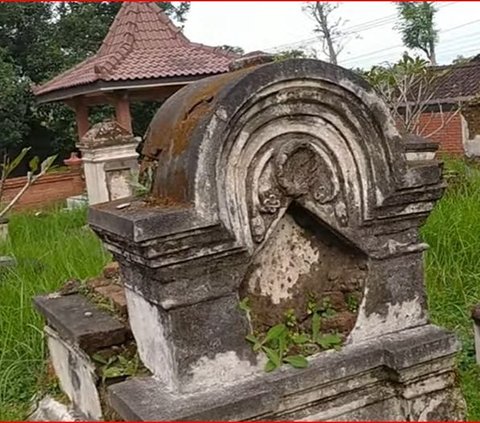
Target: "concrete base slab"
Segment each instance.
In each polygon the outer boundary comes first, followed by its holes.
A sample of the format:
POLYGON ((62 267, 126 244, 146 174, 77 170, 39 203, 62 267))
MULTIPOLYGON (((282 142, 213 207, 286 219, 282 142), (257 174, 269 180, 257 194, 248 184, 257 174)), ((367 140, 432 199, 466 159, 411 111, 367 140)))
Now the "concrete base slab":
POLYGON ((309 358, 309 368, 299 370, 286 367, 272 373, 264 373, 251 378, 240 380, 230 386, 222 384, 198 390, 194 393, 172 392, 154 378, 134 378, 109 387, 110 402, 115 411, 125 420, 146 421, 171 421, 175 420, 194 421, 289 420, 302 421, 349 421, 368 420, 375 421, 462 420, 464 416, 464 403, 455 385, 454 358, 459 346, 453 335, 432 325, 421 327, 383 336, 379 339, 345 347, 340 352, 325 352, 309 358))

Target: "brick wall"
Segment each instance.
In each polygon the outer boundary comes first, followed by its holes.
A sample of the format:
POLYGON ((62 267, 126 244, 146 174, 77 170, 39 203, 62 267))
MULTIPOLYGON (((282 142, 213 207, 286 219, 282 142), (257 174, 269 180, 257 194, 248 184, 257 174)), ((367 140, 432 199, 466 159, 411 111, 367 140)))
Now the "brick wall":
MULTIPOLYGON (((70 170, 68 171, 48 174, 39 179, 35 184, 31 186, 25 194, 21 198, 15 207, 16 209, 42 207, 64 200, 68 197, 81 194, 85 192, 85 184, 80 170, 70 170)), ((25 177, 12 178, 7 180, 5 185, 3 197, 3 203, 8 203, 20 190, 24 186, 26 179, 25 177)))
POLYGON ((441 113, 423 113, 420 120, 421 135, 426 137, 439 144, 439 152, 456 155, 462 155, 466 152, 464 150, 463 135, 462 116, 458 113, 452 117, 455 112, 443 112, 443 120, 441 113), (443 129, 436 130, 443 125, 443 129), (434 135, 427 136, 432 133, 434 135))

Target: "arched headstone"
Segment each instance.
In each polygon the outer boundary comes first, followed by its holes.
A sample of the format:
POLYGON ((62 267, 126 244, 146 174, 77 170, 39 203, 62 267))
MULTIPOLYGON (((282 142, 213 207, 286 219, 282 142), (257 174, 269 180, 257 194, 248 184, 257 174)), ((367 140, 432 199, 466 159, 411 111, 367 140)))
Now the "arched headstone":
POLYGON ((130 323, 142 360, 155 377, 131 380, 111 387, 111 402, 124 418, 139 420, 197 419, 210 420, 322 420, 331 419, 404 420, 461 418, 461 402, 454 381, 453 357, 458 348, 454 336, 428 323, 425 296, 422 253, 426 247, 419 237, 419 228, 444 190, 440 165, 436 160, 408 162, 404 145, 384 104, 360 77, 344 69, 314 60, 292 60, 247 68, 199 81, 177 92, 161 108, 152 121, 144 144, 142 172, 151 178, 152 191, 148 198, 132 199, 128 207, 118 208, 116 202, 90 208, 90 223, 119 261, 124 276, 130 323), (317 311, 322 317, 322 334, 334 336, 341 350, 318 352, 308 358, 309 367, 299 370, 286 365, 269 374, 264 371, 266 357, 254 351, 245 338, 251 332, 259 336, 291 316, 306 323, 317 311), (249 302, 247 313, 238 306, 249 302))

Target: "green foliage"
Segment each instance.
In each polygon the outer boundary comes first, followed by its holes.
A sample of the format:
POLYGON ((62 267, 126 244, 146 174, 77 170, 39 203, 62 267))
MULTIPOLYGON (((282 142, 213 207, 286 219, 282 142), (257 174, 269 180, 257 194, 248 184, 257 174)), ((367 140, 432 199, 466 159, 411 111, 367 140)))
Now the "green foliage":
POLYGON ((429 69, 427 61, 417 56, 413 57, 405 53, 397 63, 381 66, 374 66, 368 71, 363 74, 364 78, 371 84, 382 92, 387 89, 394 90, 398 90, 407 79, 418 79, 430 76, 432 71, 429 69))
POLYGON ((435 27, 434 18, 437 10, 432 2, 398 2, 397 6, 399 21, 397 28, 402 33, 402 40, 405 46, 412 49, 417 49, 423 51, 432 65, 436 65, 435 50, 435 45, 438 40, 438 32, 435 27))
MULTIPOLYGON (((308 361, 305 357, 322 350, 328 350, 334 348, 338 348, 342 342, 340 335, 335 333, 321 333, 321 324, 322 318, 331 317, 331 309, 327 298, 320 307, 309 302, 308 308, 312 310, 311 314, 311 332, 301 331, 298 319, 293 309, 286 311, 284 318, 284 323, 280 323, 272 327, 264 334, 257 334, 251 333, 246 336, 246 340, 252 344, 252 348, 254 352, 262 352, 266 355, 268 359, 264 370, 268 372, 275 370, 283 364, 288 364, 296 368, 304 368, 308 366, 308 361)), ((248 296, 239 303, 239 308, 246 313, 249 319, 252 311, 249 303, 248 296)))
POLYGON ((109 379, 116 379, 136 375, 144 369, 137 353, 132 356, 128 353, 123 353, 108 355, 110 356, 100 353, 95 353, 92 357, 93 361, 96 363, 97 369, 103 384, 109 379))
POLYGON ((32 397, 41 389, 37 384, 45 362, 45 347, 42 330, 44 323, 39 314, 33 309, 32 300, 34 296, 58 290, 66 280, 73 279, 81 280, 98 275, 110 258, 98 238, 91 230, 84 228, 86 221, 86 210, 79 209, 71 212, 57 211, 45 211, 42 217, 36 217, 30 213, 15 214, 11 216, 9 225, 10 241, 0 245, 0 255, 10 255, 15 257, 18 263, 16 267, 2 275, 0 281, 0 420, 25 420, 32 397))
POLYGON ((0 4, 0 46, 5 52, 10 61, 15 64, 18 78, 27 78, 36 83, 40 82, 52 76, 59 71, 59 65, 62 66, 62 52, 55 37, 57 34, 55 29, 59 22, 54 20, 53 11, 54 6, 47 2, 32 3, 34 2, 20 3, 10 2, 0 4))
MULTIPOLYGON (((48 157, 40 163, 40 160, 38 156, 34 156, 28 163, 29 169, 26 181, 24 185, 16 195, 5 206, 0 208, 0 217, 6 214, 20 199, 29 188, 32 185, 50 169, 57 156, 52 156, 48 157)), ((30 150, 30 146, 22 149, 20 153, 12 160, 4 153, 3 162, 0 166, 1 170, 0 185, 0 203, 2 202, 4 190, 4 185, 8 177, 20 164, 30 150)))
POLYGON ((239 55, 243 55, 245 52, 243 48, 238 46, 223 45, 219 47, 219 48, 227 52, 234 53, 239 55))
POLYGON ((2 135, 0 143, 0 148, 10 148, 21 143, 23 139, 28 132, 28 123, 27 121, 29 113, 28 106, 30 99, 27 91, 28 87, 28 82, 17 75, 15 64, 11 61, 5 48, 0 48, 0 131, 2 135))
MULTIPOLYGON (((428 138, 434 133, 426 133, 428 126, 422 121, 421 116, 428 111, 429 102, 434 100, 436 79, 441 75, 430 67, 427 61, 418 57, 412 57, 405 53, 399 62, 382 66, 375 66, 369 71, 363 73, 363 77, 374 87, 389 107, 396 122, 400 123, 399 130, 405 133, 416 134, 428 138)), ((450 117, 445 120, 444 125, 449 122, 450 117)), ((440 126, 436 131, 442 128, 440 126)))
MULTIPOLYGON (((0 129, 2 136, 0 143, 0 150, 7 149, 9 153, 14 155, 24 147, 32 147, 32 152, 42 158, 57 153, 60 159, 66 158, 74 148, 76 137, 75 120, 73 111, 63 104, 47 104, 38 106, 31 91, 31 83, 40 84, 85 59, 97 51, 122 3, 118 2, 60 2, 19 3, 12 2, 0 4, 0 129)), ((136 134, 143 135, 149 121, 158 107, 157 103, 132 107, 133 128, 136 134)), ((158 2, 159 6, 179 23, 184 23, 191 4, 183 2, 176 5, 169 2, 158 2)), ((20 167, 17 172, 25 173, 28 169, 20 167)), ((100 115, 92 114, 92 121, 96 120, 100 115)))
POLYGON ((351 312, 355 313, 358 311, 359 303, 359 302, 356 296, 352 294, 348 294, 346 297, 346 301, 348 310, 351 312))
POLYGON ((462 55, 457 55, 457 56, 453 61, 452 59, 452 64, 455 65, 460 65, 468 63, 472 58, 470 57, 465 57, 462 55))
POLYGON ((275 54, 274 56, 274 60, 277 61, 281 61, 291 59, 304 58, 308 58, 308 57, 305 51, 298 49, 290 49, 292 50, 287 50, 281 51, 275 54))
POLYGON ((451 176, 445 195, 436 206, 422 230, 423 240, 431 246, 426 252, 426 280, 429 311, 432 322, 456 332, 462 343, 462 350, 458 359, 460 384, 467 403, 469 421, 478 421, 480 417, 480 368, 476 363, 473 342, 473 326, 470 314, 472 307, 480 302, 480 244, 478 235, 480 231, 480 221, 478 217, 480 208, 480 168, 478 164, 456 159, 445 159, 445 168, 451 176))

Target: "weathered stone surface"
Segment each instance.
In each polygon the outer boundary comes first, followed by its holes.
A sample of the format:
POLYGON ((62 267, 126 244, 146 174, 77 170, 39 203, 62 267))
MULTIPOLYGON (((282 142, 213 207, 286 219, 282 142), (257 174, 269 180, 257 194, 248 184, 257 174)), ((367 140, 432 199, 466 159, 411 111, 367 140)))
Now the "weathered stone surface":
POLYGON ((63 338, 77 345, 84 351, 91 352, 96 350, 125 342, 128 336, 128 331, 122 323, 107 313, 98 309, 92 305, 82 296, 78 294, 63 296, 53 294, 51 295, 35 297, 34 302, 37 309, 47 320, 50 325, 59 332, 63 338))
MULTIPOLYGON (((130 322, 143 363, 153 372, 156 381, 131 381, 112 388, 117 406, 133 419, 264 419, 327 419, 368 417, 372 420, 415 418, 443 408, 454 391, 452 354, 447 335, 430 344, 430 355, 421 349, 424 344, 412 328, 423 328, 427 344, 429 331, 423 276, 423 252, 426 248, 418 230, 443 192, 442 169, 437 160, 411 160, 386 106, 361 78, 341 68, 313 60, 293 60, 244 68, 197 82, 182 89, 166 101, 151 122, 143 150, 142 174, 153 176, 150 196, 129 200, 129 207, 118 208, 119 202, 98 205, 89 209, 89 221, 121 266, 130 322), (320 303, 328 298, 335 308, 335 318, 323 322, 325 330, 342 333, 343 351, 319 355, 305 371, 282 369, 269 376, 263 373, 264 357, 254 355, 244 337, 253 329, 263 331, 282 320, 289 309, 302 316, 312 297, 320 303), (282 392, 266 393, 274 396, 263 411, 248 403, 247 380, 259 386, 250 392, 263 392, 278 383, 282 392), (216 410, 206 391, 221 404, 233 403, 234 414, 216 410), (251 320, 237 306, 245 296, 251 300, 251 320), (426 386, 437 386, 435 395, 419 388, 413 380, 421 377, 426 386), (155 393, 140 402, 142 386, 149 387, 155 393), (356 297, 356 307, 347 307, 350 296, 356 297), (143 405, 138 412, 133 397, 143 405), (232 394, 218 392, 228 386, 232 394), (188 406, 197 403, 195 412, 188 406)), ((457 419, 457 413, 445 409, 443 414, 457 419)))
POLYGON ((83 208, 87 206, 88 204, 88 196, 84 194, 73 196, 67 198, 66 201, 66 206, 68 210, 73 210, 79 208, 83 208))
POLYGON ((417 135, 411 134, 407 134, 404 138, 405 147, 407 160, 416 161, 428 161, 434 159, 436 153, 439 147, 438 143, 432 142, 427 139, 417 135))
POLYGON ((138 168, 136 147, 141 139, 135 137, 115 121, 106 121, 95 124, 84 136, 78 145, 81 152, 88 195, 88 204, 95 204, 129 197, 134 194, 131 182, 132 173, 136 172, 138 168))
POLYGON ((115 120, 105 120, 107 121, 97 123, 90 128, 80 141, 77 146, 81 148, 91 148, 95 149, 104 147, 136 143, 136 139, 129 131, 124 128, 115 120))
POLYGON ((306 321, 308 310, 308 304, 314 297, 317 302, 328 301, 336 312, 336 316, 323 323, 323 328, 346 335, 351 331, 356 319, 356 314, 348 310, 347 301, 350 296, 355 296, 357 304, 361 303, 367 271, 366 257, 355 249, 346 247, 325 229, 314 225, 310 217, 300 210, 295 209, 281 220, 260 252, 252 261, 250 269, 242 283, 241 296, 250 298, 253 319, 252 324, 254 329, 262 332, 278 323, 283 321, 287 310, 293 310, 299 321, 306 321))
POLYGON ((110 301, 117 312, 123 316, 127 316, 127 304, 126 300, 125 291, 122 285, 117 284, 110 282, 104 285, 100 286, 94 288, 94 292, 106 299, 110 301))
POLYGON ((103 270, 103 276, 108 279, 112 279, 115 278, 120 277, 120 271, 118 262, 111 262, 106 265, 103 270))
POLYGON ((339 353, 323 353, 311 358, 309 368, 302 370, 285 369, 275 373, 237 380, 234 384, 206 388, 195 393, 176 394, 166 389, 154 378, 134 379, 109 387, 111 404, 125 420, 204 420, 274 420, 345 421, 374 420, 404 421, 460 419, 463 411, 461 399, 455 385, 455 377, 451 365, 458 347, 455 338, 432 325, 393 334, 376 341, 371 341, 350 346, 339 353))
POLYGON ((88 356, 76 346, 64 340, 52 329, 47 326, 45 330, 51 360, 63 392, 68 396, 72 403, 75 410, 79 411, 87 420, 98 421, 102 419, 102 412, 99 395, 97 391, 97 376, 95 373, 95 367, 88 356))
POLYGON ((33 408, 32 412, 27 419, 27 421, 37 421, 41 422, 50 421, 56 422, 61 421, 71 422, 78 421, 84 421, 85 417, 79 415, 69 407, 61 403, 48 395, 38 401, 33 408))

